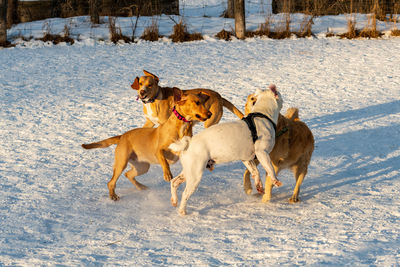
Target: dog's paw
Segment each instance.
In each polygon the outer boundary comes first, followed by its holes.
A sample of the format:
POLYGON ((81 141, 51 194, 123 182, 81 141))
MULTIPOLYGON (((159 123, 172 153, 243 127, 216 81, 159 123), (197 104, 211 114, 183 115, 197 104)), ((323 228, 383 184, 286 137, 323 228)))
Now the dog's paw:
POLYGON ((110 195, 110 199, 114 201, 118 201, 120 198, 118 195, 114 194, 112 195, 110 195))
POLYGON ((173 178, 171 173, 165 173, 164 176, 164 180, 168 182, 170 182, 172 178, 173 178))
POLYGON ((299 198, 295 197, 292 196, 289 200, 289 203, 292 204, 300 202, 299 198))
POLYGON ((245 188, 244 190, 247 195, 251 195, 253 191, 254 190, 250 187, 251 188, 245 188))
POLYGON ((260 194, 264 194, 265 192, 263 186, 261 182, 260 182, 256 184, 256 189, 260 194))
POLYGON ((171 204, 173 207, 177 207, 178 202, 176 198, 175 200, 172 196, 171 198, 171 204))
POLYGON ((146 190, 149 188, 145 185, 141 184, 137 183, 139 184, 136 184, 136 188, 141 191, 142 190, 146 190))
POLYGON ((277 186, 278 187, 282 186, 284 184, 280 181, 278 180, 274 180, 276 181, 273 181, 273 185, 277 186))
POLYGON ((183 216, 187 215, 187 213, 185 209, 179 209, 179 214, 183 216))
POLYGON ((264 194, 262 198, 262 202, 265 203, 269 203, 271 198, 271 196, 267 194, 264 194))

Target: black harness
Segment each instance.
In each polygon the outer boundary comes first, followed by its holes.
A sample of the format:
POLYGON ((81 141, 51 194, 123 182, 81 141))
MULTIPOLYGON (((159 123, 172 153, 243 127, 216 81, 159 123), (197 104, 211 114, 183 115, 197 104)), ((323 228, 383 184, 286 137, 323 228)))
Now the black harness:
POLYGON ((261 113, 257 112, 253 113, 250 113, 245 117, 242 118, 243 122, 244 120, 248 126, 252 136, 253 142, 254 144, 258 138, 257 132, 254 121, 254 117, 258 117, 267 119, 272 125, 276 134, 276 124, 267 116, 261 113))

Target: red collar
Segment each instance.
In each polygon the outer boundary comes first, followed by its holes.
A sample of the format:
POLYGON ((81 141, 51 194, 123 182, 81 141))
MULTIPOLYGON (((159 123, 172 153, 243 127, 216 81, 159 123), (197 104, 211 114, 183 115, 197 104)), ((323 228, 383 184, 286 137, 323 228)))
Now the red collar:
POLYGON ((172 110, 172 111, 178 119, 183 121, 184 122, 191 122, 189 121, 185 118, 185 117, 178 113, 179 112, 175 109, 175 105, 172 110))

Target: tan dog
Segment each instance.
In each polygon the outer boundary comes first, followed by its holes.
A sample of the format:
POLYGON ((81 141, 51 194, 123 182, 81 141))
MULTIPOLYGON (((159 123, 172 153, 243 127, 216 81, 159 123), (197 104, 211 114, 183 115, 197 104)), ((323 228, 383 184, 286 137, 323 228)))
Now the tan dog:
MULTIPOLYGON (((160 87, 158 84, 160 79, 155 75, 144 70, 145 76, 138 78, 137 76, 131 87, 138 92, 138 98, 142 100, 143 104, 143 110, 146 117, 146 121, 143 127, 152 127, 157 124, 163 124, 169 118, 173 104, 173 92, 174 88, 166 87, 160 87)), ((186 93, 188 92, 196 94, 201 93, 208 95, 210 97, 204 102, 204 106, 213 114, 204 124, 205 128, 218 123, 223 115, 223 106, 228 109, 241 119, 243 115, 232 103, 225 99, 218 93, 212 90, 206 89, 193 89, 191 90, 182 90, 186 93)))
MULTIPOLYGON (((299 121, 298 108, 289 108, 285 116, 279 114, 277 126, 276 138, 274 147, 270 154, 272 164, 277 175, 283 169, 290 169, 294 175, 296 182, 292 197, 288 200, 291 204, 299 201, 300 187, 307 172, 308 168, 314 148, 314 139, 311 131, 304 122, 299 121)), ((271 177, 266 177, 265 192, 262 201, 265 202, 269 202, 271 198, 272 186, 271 177)), ((252 188, 250 178, 250 174, 247 169, 244 174, 244 188, 247 194, 252 193, 252 188)), ((255 96, 252 94, 247 97, 247 101, 245 107, 245 114, 248 114, 257 100, 255 96)))
POLYGON ((119 198, 115 191, 116 183, 120 175, 126 167, 129 162, 133 168, 124 175, 140 190, 146 188, 145 186, 136 181, 135 177, 144 174, 148 171, 150 164, 161 164, 163 171, 165 180, 170 181, 172 177, 169 164, 174 163, 178 160, 178 156, 171 152, 168 147, 172 143, 191 133, 192 121, 205 121, 212 116, 211 112, 202 104, 202 101, 207 100, 208 96, 204 96, 205 100, 197 95, 188 93, 183 93, 178 89, 174 90, 176 100, 173 108, 173 112, 165 123, 156 128, 137 128, 127 132, 122 135, 109 138, 102 141, 89 144, 83 144, 82 147, 86 149, 99 148, 104 148, 114 144, 118 144, 115 150, 115 158, 112 178, 108 183, 109 195, 112 200, 118 200, 119 198))

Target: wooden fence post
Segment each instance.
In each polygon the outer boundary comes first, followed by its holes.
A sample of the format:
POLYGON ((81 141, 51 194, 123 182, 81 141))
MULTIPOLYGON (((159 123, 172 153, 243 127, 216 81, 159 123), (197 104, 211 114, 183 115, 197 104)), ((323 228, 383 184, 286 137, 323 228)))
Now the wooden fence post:
POLYGON ((236 37, 239 39, 244 39, 245 37, 246 26, 245 25, 245 7, 244 0, 236 0, 234 1, 235 21, 235 29, 236 37))
POLYGON ((7 43, 7 4, 8 0, 0 0, 0 46, 5 46, 7 43))

